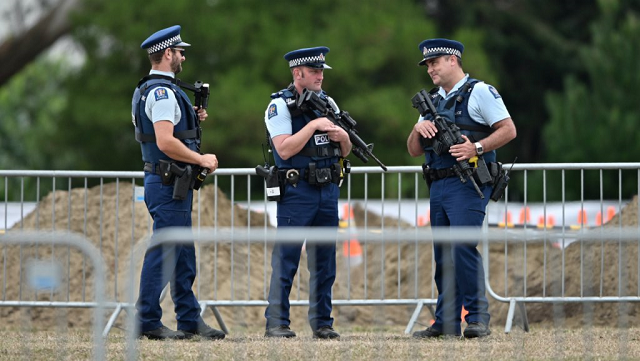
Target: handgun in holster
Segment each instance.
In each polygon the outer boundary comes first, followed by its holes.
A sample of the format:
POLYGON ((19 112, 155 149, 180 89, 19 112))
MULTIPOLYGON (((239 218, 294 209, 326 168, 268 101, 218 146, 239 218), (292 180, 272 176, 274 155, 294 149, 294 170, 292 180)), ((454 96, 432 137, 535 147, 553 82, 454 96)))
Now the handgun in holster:
POLYGON ((178 166, 176 163, 172 163, 170 169, 171 172, 175 174, 175 178, 173 194, 173 200, 186 200, 189 190, 193 188, 192 184, 193 180, 193 173, 191 165, 186 165, 183 167, 178 166))
POLYGON ((267 201, 279 201, 281 198, 281 184, 279 180, 278 171, 278 167, 274 166, 270 166, 269 167, 267 163, 264 167, 260 165, 256 166, 256 174, 265 178, 266 187, 267 193, 267 201))

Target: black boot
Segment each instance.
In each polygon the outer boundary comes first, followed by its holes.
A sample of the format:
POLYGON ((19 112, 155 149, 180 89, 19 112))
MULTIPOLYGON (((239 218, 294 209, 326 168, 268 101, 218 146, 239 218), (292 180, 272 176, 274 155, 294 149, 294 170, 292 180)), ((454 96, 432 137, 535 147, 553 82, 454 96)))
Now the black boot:
POLYGON ((450 337, 453 336, 458 337, 461 335, 457 334, 446 334, 439 330, 432 327, 429 327, 424 330, 414 332, 412 336, 415 338, 437 338, 442 336, 446 336, 450 337))
POLYGON ((340 338, 340 335, 330 326, 323 326, 313 332, 313 338, 324 339, 335 339, 340 338))
POLYGON ((186 338, 186 335, 181 331, 174 331, 170 329, 165 326, 161 326, 161 327, 153 330, 142 332, 140 333, 139 338, 141 338, 145 336, 149 339, 154 340, 161 340, 174 339, 178 340, 186 338))
POLYGON ((292 331, 289 326, 285 325, 281 325, 276 327, 268 328, 267 329, 264 336, 266 337, 281 338, 291 338, 296 337, 296 333, 292 331))
POLYGON ((186 338, 191 338, 196 335, 200 335, 203 339, 217 340, 221 340, 225 338, 225 334, 223 331, 212 328, 202 321, 195 330, 184 330, 186 338))
POLYGON ((474 338, 483 337, 487 336, 491 334, 491 332, 487 325, 485 325, 479 322, 472 322, 465 328, 464 333, 464 337, 467 338, 474 338))

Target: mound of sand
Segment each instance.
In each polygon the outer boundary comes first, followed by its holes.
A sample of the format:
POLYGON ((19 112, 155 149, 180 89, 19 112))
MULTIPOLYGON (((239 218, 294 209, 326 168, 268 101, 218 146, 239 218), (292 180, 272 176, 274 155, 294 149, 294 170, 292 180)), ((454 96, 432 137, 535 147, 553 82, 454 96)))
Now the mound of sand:
MULTIPOLYGON (((120 301, 136 300, 128 292, 132 281, 136 292, 146 240, 151 231, 151 221, 143 202, 133 202, 133 184, 120 182, 93 187, 87 190, 58 191, 47 196, 16 228, 47 230, 69 230, 83 235, 101 250, 106 264, 107 299, 120 301)), ((621 253, 617 243, 595 244, 573 243, 563 251, 549 243, 537 242, 527 246, 525 258, 524 245, 491 245, 489 271, 492 289, 499 295, 519 296, 566 295, 618 295, 618 254, 629 260, 637 260, 637 246, 624 246, 621 253), (508 273, 505 280, 505 260, 508 273)), ((437 295, 432 280, 432 248, 431 244, 389 243, 382 247, 361 241, 367 264, 366 273, 363 265, 348 267, 339 245, 337 278, 334 288, 334 299, 421 298, 431 298, 437 295)), ((71 301, 92 300, 92 269, 81 254, 66 247, 41 247, 37 248, 7 248, 6 272, 8 281, 3 299, 71 301), (20 262, 33 258, 50 259, 52 251, 61 264, 68 284, 55 292, 35 292, 24 286, 25 270, 20 268, 20 262)), ((271 246, 238 241, 231 244, 218 244, 198 247, 199 274, 194 287, 200 300, 266 300, 270 272, 271 246)), ((259 230, 269 223, 264 214, 253 212, 232 204, 223 192, 211 185, 206 185, 195 195, 194 204, 200 204, 200 213, 194 205, 193 222, 204 227, 254 227, 259 230)), ((405 325, 414 310, 413 306, 345 306, 333 308, 336 325, 405 325)), ((229 328, 264 325, 264 307, 221 307, 221 312, 229 328)), ((412 227, 403 221, 366 212, 357 204, 354 208, 355 223, 374 228, 383 224, 386 229, 412 227)), ((587 309, 593 312, 593 324, 611 324, 619 312, 613 304, 597 304, 587 309)), ((621 222, 625 226, 637 225, 637 197, 605 226, 616 226, 621 222)), ((301 281, 295 280, 290 299, 308 300, 306 258, 303 253, 299 272, 301 281)), ((530 323, 553 321, 553 305, 531 304, 527 306, 530 323)), ((33 323, 44 327, 59 318, 59 311, 39 308, 30 310, 29 316, 33 323)), ((566 326, 583 324, 582 304, 568 304, 562 310, 566 326)), ((494 327, 504 325, 508 305, 492 300, 489 305, 494 327)), ((637 262, 624 262, 628 285, 622 292, 637 294, 637 262)), ((90 321, 90 311, 75 309, 68 312, 66 323, 71 326, 87 326, 90 321)), ((294 329, 307 329, 306 307, 293 307, 291 316, 294 329)), ((7 325, 22 322, 17 308, 0 308, 0 315, 7 325)), ((175 324, 172 302, 168 296, 163 303, 164 314, 163 322, 173 328, 175 324)), ((638 313, 635 306, 630 306, 626 313, 634 318, 638 313)), ((426 324, 431 317, 425 309, 420 321, 426 324)), ((210 324, 215 324, 209 312, 205 315, 210 324)), ((121 315, 118 324, 125 322, 121 315)))

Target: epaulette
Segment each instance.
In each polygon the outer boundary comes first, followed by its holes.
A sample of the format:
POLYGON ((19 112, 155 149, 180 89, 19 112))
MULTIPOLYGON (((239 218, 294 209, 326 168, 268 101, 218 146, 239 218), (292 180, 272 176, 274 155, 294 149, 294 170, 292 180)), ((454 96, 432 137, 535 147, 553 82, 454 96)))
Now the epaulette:
POLYGON ((272 98, 270 99, 275 99, 283 96, 283 91, 277 91, 279 92, 272 93, 270 97, 272 98))

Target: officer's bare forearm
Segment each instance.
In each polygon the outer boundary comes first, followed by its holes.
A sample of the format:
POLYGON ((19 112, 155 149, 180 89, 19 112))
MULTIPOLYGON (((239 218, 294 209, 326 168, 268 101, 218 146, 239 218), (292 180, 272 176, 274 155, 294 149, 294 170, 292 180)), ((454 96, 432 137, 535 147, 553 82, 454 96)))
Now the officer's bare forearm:
POLYGON ((424 151, 420 145, 420 141, 419 141, 421 136, 419 133, 414 130, 412 130, 407 140, 407 148, 408 152, 412 157, 416 157, 420 156, 424 154, 424 151))
POLYGON ((286 160, 299 153, 304 147, 315 131, 309 124, 293 135, 289 134, 285 134, 277 136, 272 139, 274 146, 280 157, 284 160, 286 160))
POLYGON ((491 135, 479 141, 483 147, 484 151, 491 151, 499 148, 503 146, 509 142, 516 137, 517 133, 516 128, 511 118, 506 118, 498 122, 493 125, 494 131, 491 135))
POLYGON ((352 143, 347 139, 346 141, 342 141, 340 142, 341 154, 343 158, 347 157, 350 153, 352 148, 352 143))
POLYGON ((157 144, 159 149, 165 154, 172 159, 178 161, 190 164, 196 164, 200 165, 201 161, 201 154, 191 150, 183 144, 179 139, 173 137, 164 141, 158 141, 157 144))

